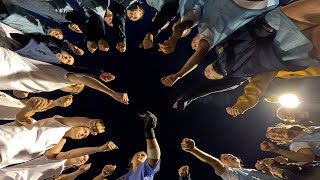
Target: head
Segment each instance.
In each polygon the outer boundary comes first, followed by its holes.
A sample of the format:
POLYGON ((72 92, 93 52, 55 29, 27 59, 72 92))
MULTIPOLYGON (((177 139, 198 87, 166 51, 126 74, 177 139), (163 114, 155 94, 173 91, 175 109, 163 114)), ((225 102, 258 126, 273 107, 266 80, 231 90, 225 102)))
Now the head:
POLYGON ((14 90, 13 91, 14 96, 18 97, 19 98, 24 98, 28 97, 29 93, 29 92, 14 90))
POLYGON ((200 40, 200 36, 198 35, 196 35, 193 39, 191 43, 191 46, 193 50, 197 50, 199 45, 200 40))
POLYGON ((60 29, 56 28, 50 28, 49 30, 48 28, 47 34, 61 40, 65 38, 64 37, 63 33, 60 29))
POLYGON ((133 168, 134 169, 143 163, 147 160, 147 153, 143 151, 142 151, 135 153, 131 160, 130 159, 129 165, 132 171, 133 168))
POLYGON ((112 10, 111 12, 108 8, 107 10, 104 18, 105 23, 110 26, 113 27, 113 15, 112 10))
POLYGON ((270 139, 272 141, 277 143, 278 144, 285 144, 289 142, 296 137, 294 131, 303 131, 307 128, 306 127, 298 125, 291 125, 279 124, 274 127, 268 127, 267 130, 266 137, 270 139))
POLYGON ((73 158, 68 159, 65 164, 67 165, 65 166, 78 166, 78 167, 86 163, 89 159, 89 155, 83 155, 85 156, 81 156, 73 158))
POLYGON ((62 51, 59 53, 55 54, 58 59, 63 63, 65 64, 72 65, 74 64, 74 57, 67 53, 68 52, 62 51))
POLYGON ((292 108, 281 107, 277 110, 277 114, 278 118, 284 121, 289 122, 296 122, 300 120, 308 119, 308 112, 301 110, 302 109, 292 108))
POLYGON ((133 9, 127 10, 127 17, 132 21, 136 21, 141 20, 144 15, 144 9, 139 7, 138 5, 137 8, 133 9))
POLYGON ((65 92, 68 92, 72 94, 78 94, 84 90, 85 85, 83 84, 77 84, 73 85, 61 88, 59 89, 65 92))
POLYGON ((207 66, 204 70, 204 75, 209 79, 213 80, 222 79, 223 77, 224 76, 220 74, 216 71, 215 70, 213 64, 211 64, 207 66))
POLYGON ((78 126, 80 127, 73 127, 70 129, 65 133, 65 137, 70 137, 68 138, 74 139, 76 140, 85 138, 90 135, 90 131, 88 127, 84 127, 78 126))
POLYGON ((220 157, 220 161, 224 164, 232 168, 238 168, 242 167, 241 162, 241 160, 240 159, 236 157, 231 154, 222 154, 220 157))

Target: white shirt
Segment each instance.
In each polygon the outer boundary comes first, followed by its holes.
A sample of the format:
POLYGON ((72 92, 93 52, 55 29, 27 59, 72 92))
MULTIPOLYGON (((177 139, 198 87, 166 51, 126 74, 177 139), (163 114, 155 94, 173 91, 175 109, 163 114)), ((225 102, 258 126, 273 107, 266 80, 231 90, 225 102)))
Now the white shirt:
POLYGON ((39 158, 17 165, 0 169, 0 180, 11 180, 15 179, 24 180, 42 180, 46 178, 53 177, 57 177, 61 174, 64 169, 64 165, 67 160, 50 160, 43 156, 39 157, 39 158))
POLYGON ((16 90, 30 92, 48 92, 52 91, 75 84, 69 81, 66 76, 69 72, 66 70, 57 66, 51 65, 51 64, 23 57, 14 52, 4 48, 0 48, 0 90, 16 90))
POLYGON ((47 150, 51 148, 59 142, 64 135, 71 127, 61 124, 53 118, 58 118, 62 116, 56 116, 41 120, 33 124, 30 124, 23 126, 16 125, 10 122, 9 125, 0 125, 0 153, 2 160, 0 163, 0 169, 9 165, 25 162, 31 160, 40 156, 47 150))
POLYGON ((17 99, 12 97, 9 95, 5 93, 0 91, 0 120, 15 120, 16 116, 17 113, 25 106, 21 101, 17 99))
POLYGON ((276 1, 274 0, 270 0, 256 1, 240 0, 233 0, 235 3, 244 8, 251 9, 261 9, 266 8, 272 6, 276 4, 276 1))

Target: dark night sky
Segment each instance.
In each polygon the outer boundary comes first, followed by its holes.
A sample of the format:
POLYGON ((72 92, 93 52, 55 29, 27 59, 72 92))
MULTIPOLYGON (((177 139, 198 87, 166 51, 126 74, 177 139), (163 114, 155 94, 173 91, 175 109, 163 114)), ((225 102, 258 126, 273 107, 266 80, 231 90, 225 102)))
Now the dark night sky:
MULTIPOLYGON (((195 33, 180 41, 175 53, 167 55, 157 51, 157 46, 150 50, 143 50, 138 48, 144 37, 147 25, 151 22, 152 12, 148 11, 141 22, 127 22, 127 52, 121 55, 115 48, 115 43, 112 37, 113 33, 110 27, 106 28, 110 48, 109 52, 97 52, 91 55, 86 49, 84 57, 77 57, 76 64, 93 68, 99 67, 115 75, 116 79, 106 85, 116 91, 129 93, 130 106, 122 105, 106 95, 88 88, 83 92, 75 96, 72 106, 65 108, 57 108, 35 116, 38 119, 51 116, 57 114, 68 117, 75 116, 83 116, 103 119, 106 125, 107 131, 95 137, 91 136, 83 140, 68 140, 66 150, 73 148, 89 146, 98 146, 110 140, 114 141, 120 149, 110 152, 91 154, 89 162, 93 163, 90 170, 78 179, 89 179, 100 173, 102 167, 106 164, 117 164, 117 171, 107 179, 115 179, 126 173, 128 160, 136 151, 147 150, 141 121, 136 117, 136 110, 138 106, 149 110, 158 116, 158 126, 155 131, 162 151, 162 158, 161 171, 155 176, 155 180, 171 180, 178 179, 177 171, 181 165, 189 164, 192 179, 199 180, 219 179, 212 168, 201 162, 191 155, 181 150, 180 143, 184 137, 193 138, 199 148, 216 157, 223 153, 231 153, 241 158, 246 167, 252 167, 257 160, 271 155, 258 150, 259 143, 265 139, 265 131, 267 126, 277 121, 275 113, 277 106, 262 102, 253 110, 238 118, 232 118, 225 112, 225 107, 234 103, 236 99, 242 92, 242 88, 224 93, 217 94, 193 103, 186 110, 177 112, 170 108, 181 92, 207 82, 201 72, 202 66, 169 89, 161 84, 160 78, 178 71, 192 53, 190 42, 195 33)), ((82 36, 74 33, 64 28, 63 30, 67 39, 72 43, 85 49, 82 36)), ((170 35, 171 26, 156 38, 155 44, 162 41, 170 35)), ((59 91, 39 95, 45 97, 56 98, 66 94, 59 91)))

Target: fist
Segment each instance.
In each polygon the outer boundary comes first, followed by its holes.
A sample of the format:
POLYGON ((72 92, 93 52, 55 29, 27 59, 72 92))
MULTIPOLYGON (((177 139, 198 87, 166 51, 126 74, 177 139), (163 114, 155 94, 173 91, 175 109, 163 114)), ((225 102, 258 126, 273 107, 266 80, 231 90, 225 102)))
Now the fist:
POLYGON ((104 72, 102 72, 99 76, 100 79, 105 82, 109 82, 115 79, 115 76, 110 73, 104 72))
POLYGON ((90 128, 90 133, 95 136, 96 135, 99 133, 101 133, 105 132, 105 126, 102 120, 98 119, 96 120, 92 120, 92 122, 90 124, 89 130, 90 128))
POLYGON ((116 167, 115 165, 105 165, 102 171, 102 174, 105 176, 109 176, 110 175, 115 171, 116 167))
POLYGON ((122 42, 118 42, 116 45, 116 49, 120 52, 125 52, 126 50, 126 43, 122 42))
POLYGON ((278 147, 274 144, 270 142, 265 141, 261 143, 260 144, 260 148, 262 151, 266 151, 271 152, 275 151, 278 147))
POLYGON ((115 100, 124 104, 127 105, 129 104, 129 100, 128 95, 127 93, 121 93, 117 92, 112 95, 112 96, 115 100))
POLYGON ((33 97, 28 100, 26 105, 33 110, 38 111, 39 111, 43 110, 47 108, 51 105, 52 101, 53 100, 48 100, 44 98, 38 97, 33 97))
POLYGON ((95 42, 91 41, 87 41, 87 48, 90 53, 94 53, 98 48, 97 44, 95 42))
POLYGON ((109 45, 107 41, 103 39, 100 39, 98 43, 99 50, 104 51, 108 51, 109 49, 109 45))
POLYGON ((63 107, 67 107, 71 105, 73 101, 73 96, 71 95, 67 95, 69 96, 64 96, 59 98, 57 101, 59 106, 63 107))
POLYGON ((90 169, 91 165, 91 163, 89 164, 85 164, 83 165, 79 168, 80 172, 86 172, 90 169))
POLYGON ((176 74, 171 74, 173 75, 170 75, 161 79, 162 84, 168 87, 172 87, 181 77, 176 74))
POLYGON ((180 169, 178 171, 179 176, 182 177, 186 177, 189 173, 189 167, 187 165, 180 167, 180 169))
POLYGON ((267 168, 265 164, 264 165, 263 161, 260 161, 258 160, 255 165, 255 167, 257 170, 261 170, 261 171, 267 168))
POLYGON ((72 50, 74 54, 81 56, 84 54, 84 51, 80 48, 76 46, 73 46, 72 50))
POLYGON ((236 117, 242 114, 243 113, 242 110, 238 109, 240 108, 234 107, 227 107, 226 110, 228 114, 234 117, 236 117))
POLYGON ((188 152, 192 152, 195 148, 195 141, 191 139, 185 138, 184 138, 181 143, 181 146, 184 151, 188 152))
POLYGON ((172 36, 167 40, 166 40, 162 43, 157 44, 159 45, 159 51, 164 52, 162 53, 168 54, 174 52, 174 50, 175 50, 178 39, 173 36, 172 36))
POLYGON ((142 44, 139 46, 140 48, 149 49, 153 47, 153 35, 149 34, 147 34, 144 39, 142 44))
POLYGON ((99 151, 101 152, 110 151, 117 149, 118 149, 118 145, 117 147, 112 141, 110 141, 105 144, 99 147, 99 151))

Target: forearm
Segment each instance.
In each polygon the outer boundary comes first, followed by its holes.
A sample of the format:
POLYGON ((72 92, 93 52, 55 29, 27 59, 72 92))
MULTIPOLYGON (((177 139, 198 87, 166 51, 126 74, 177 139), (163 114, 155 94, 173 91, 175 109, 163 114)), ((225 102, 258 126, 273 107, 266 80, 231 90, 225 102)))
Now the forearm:
POLYGON ((204 152, 197 148, 196 148, 191 152, 190 153, 192 154, 200 160, 208 164, 213 167, 217 175, 219 175, 223 174, 224 170, 224 166, 220 160, 204 152))
POLYGON ((25 124, 27 120, 32 118, 32 117, 36 112, 34 110, 27 106, 26 106, 20 110, 16 115, 16 119, 15 121, 22 125, 26 125, 25 124))
POLYGON ((55 159, 60 160, 64 159, 68 159, 77 157, 81 156, 88 155, 98 152, 101 152, 99 151, 99 147, 86 147, 84 148, 79 148, 75 149, 65 152, 61 152, 56 155, 55 159))
POLYGON ((296 152, 286 150, 282 149, 278 148, 280 149, 275 150, 274 153, 276 153, 280 155, 284 156, 294 161, 303 162, 313 162, 315 158, 315 156, 313 155, 308 154, 304 154, 296 152))
POLYGON ((125 27, 126 16, 125 13, 126 9, 119 4, 115 2, 113 5, 114 6, 113 15, 113 27, 115 28, 116 38, 116 42, 126 42, 126 38, 125 27))
POLYGON ((59 143, 55 145, 55 146, 50 149, 45 151, 44 156, 49 159, 55 159, 56 154, 60 153, 66 142, 66 138, 62 138, 59 142, 59 143))
POLYGON ((65 117, 61 118, 56 118, 54 119, 61 123, 68 126, 73 127, 81 126, 84 127, 90 127, 91 122, 92 124, 92 119, 85 117, 65 117))
POLYGON ((157 14, 149 29, 148 33, 152 34, 155 38, 161 30, 161 29, 167 22, 172 20, 176 15, 179 7, 178 2, 174 1, 172 1, 164 4, 161 9, 157 14))
POLYGON ((183 177, 179 176, 179 180, 191 180, 190 172, 187 176, 183 177))
POLYGON ((208 51, 209 49, 209 44, 207 47, 203 48, 198 48, 195 53, 194 53, 183 67, 177 74, 182 78, 183 77, 192 71, 197 67, 204 57, 208 51))
POLYGON ((72 73, 67 75, 69 81, 79 84, 83 84, 91 88, 102 92, 107 94, 111 96, 115 94, 115 92, 109 88, 99 81, 93 78, 86 76, 79 76, 75 74, 72 73))
POLYGON ((73 172, 68 174, 63 174, 61 175, 56 179, 61 180, 73 180, 77 178, 77 177, 83 173, 84 172, 79 171, 81 170, 77 170, 73 172))
POLYGON ((256 75, 250 79, 248 84, 245 86, 244 90, 244 94, 238 98, 238 99, 234 106, 235 107, 239 109, 243 112, 248 111, 246 110, 250 109, 255 106, 258 102, 263 93, 266 91, 269 86, 269 85, 275 77, 277 73, 278 72, 269 72, 265 73, 256 75))
POLYGON ((105 177, 101 172, 100 174, 93 178, 93 180, 104 180, 105 178, 105 177))

